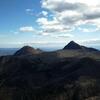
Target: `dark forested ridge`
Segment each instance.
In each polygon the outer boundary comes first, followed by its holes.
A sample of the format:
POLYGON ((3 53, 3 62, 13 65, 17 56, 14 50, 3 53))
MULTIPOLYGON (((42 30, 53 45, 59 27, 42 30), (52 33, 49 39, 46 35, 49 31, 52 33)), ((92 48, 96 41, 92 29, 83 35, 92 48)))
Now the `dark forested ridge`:
POLYGON ((64 47, 64 49, 52 52, 44 52, 38 49, 39 50, 31 48, 33 47, 26 46, 17 51, 14 55, 10 56, 1 56, 0 59, 0 100, 100 100, 100 51, 93 48, 89 48, 82 46, 81 46, 73 41, 72 40, 69 44, 64 47))

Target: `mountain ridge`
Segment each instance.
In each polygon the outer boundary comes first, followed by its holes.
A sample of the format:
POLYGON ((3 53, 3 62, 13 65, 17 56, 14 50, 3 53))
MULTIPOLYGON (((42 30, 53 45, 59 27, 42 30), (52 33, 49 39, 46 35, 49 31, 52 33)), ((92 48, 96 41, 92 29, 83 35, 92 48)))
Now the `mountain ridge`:
POLYGON ((40 52, 40 49, 38 53, 37 50, 29 46, 25 46, 17 51, 14 55, 8 56, 1 56, 0 59, 0 100, 51 100, 98 100, 94 97, 100 98, 100 51, 92 50, 85 50, 85 53, 83 49, 83 48, 87 49, 87 47, 79 46, 81 45, 72 42, 67 45, 72 48, 71 49, 60 50, 52 52, 40 52), (74 43, 74 48, 71 47, 74 43), (93 98, 91 99, 88 98, 93 98))

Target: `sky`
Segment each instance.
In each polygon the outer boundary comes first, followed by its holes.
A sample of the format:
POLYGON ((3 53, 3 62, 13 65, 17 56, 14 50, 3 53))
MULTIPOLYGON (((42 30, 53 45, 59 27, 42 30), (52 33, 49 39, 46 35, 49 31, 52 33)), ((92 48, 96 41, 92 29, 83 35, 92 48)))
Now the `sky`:
POLYGON ((83 45, 92 46, 100 46, 100 0, 1 0, 0 3, 0 48, 13 48, 21 47, 25 45, 29 45, 35 47, 62 47, 68 43, 70 41, 75 41, 83 45))

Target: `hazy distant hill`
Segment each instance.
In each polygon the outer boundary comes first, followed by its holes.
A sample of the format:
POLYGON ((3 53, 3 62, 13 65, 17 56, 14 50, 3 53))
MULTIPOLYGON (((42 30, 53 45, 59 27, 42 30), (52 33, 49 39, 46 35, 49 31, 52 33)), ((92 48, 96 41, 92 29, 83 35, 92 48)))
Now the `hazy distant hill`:
POLYGON ((82 46, 81 46, 73 41, 64 47, 64 49, 51 52, 39 52, 42 50, 38 50, 28 46, 26 48, 26 46, 18 50, 14 55, 10 56, 4 56, 0 57, 0 100, 99 100, 100 98, 100 51, 93 48, 89 48, 82 46))
POLYGON ((8 55, 12 55, 19 49, 17 48, 0 48, 0 56, 8 55))

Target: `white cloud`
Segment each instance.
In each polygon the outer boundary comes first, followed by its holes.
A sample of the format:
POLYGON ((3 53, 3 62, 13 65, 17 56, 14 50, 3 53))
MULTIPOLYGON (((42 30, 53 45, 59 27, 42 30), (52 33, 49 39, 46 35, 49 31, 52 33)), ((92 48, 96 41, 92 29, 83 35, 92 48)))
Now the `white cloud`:
POLYGON ((82 40, 81 43, 90 44, 100 44, 100 39, 98 38, 94 38, 94 39, 82 40))
POLYGON ((42 32, 42 33, 43 36, 47 36, 51 34, 44 32, 42 32))
POLYGON ((78 24, 78 22, 80 22, 82 15, 81 13, 77 12, 73 11, 75 12, 71 11, 64 11, 58 14, 57 15, 58 19, 60 22, 61 23, 67 26, 71 26, 70 27, 73 25, 78 24))
POLYGON ((52 11, 60 12, 68 10, 82 10, 86 7, 87 7, 84 3, 78 2, 72 2, 69 0, 63 0, 65 1, 59 0, 42 0, 42 7, 48 9, 52 11))
POLYGON ((19 32, 14 32, 15 35, 19 34, 19 32))
POLYGON ((10 30, 10 33, 12 33, 16 35, 20 33, 17 31, 10 30))
POLYGON ((32 41, 34 42, 24 43, 22 44, 27 45, 40 44, 40 45, 43 44, 48 44, 48 42, 46 41, 32 41))
POLYGON ((32 11, 32 9, 26 9, 27 13, 28 12, 32 11))
POLYGON ((56 18, 52 18, 54 19, 51 21, 44 17, 40 17, 42 18, 38 18, 37 21, 40 25, 50 25, 50 26, 54 24, 55 25, 59 24, 59 23, 56 18))
POLYGON ((26 9, 26 13, 30 15, 34 15, 34 13, 33 9, 26 9))
POLYGON ((95 32, 99 30, 98 28, 93 29, 91 28, 92 29, 86 28, 81 28, 79 27, 78 29, 83 32, 88 32, 86 33, 91 32, 95 32))
POLYGON ((72 31, 72 29, 75 29, 73 28, 68 27, 70 26, 66 26, 60 23, 59 22, 56 18, 57 17, 53 17, 53 19, 51 20, 46 19, 48 18, 41 17, 43 18, 39 18, 38 17, 37 22, 40 26, 42 30, 43 35, 44 33, 47 34, 61 33, 64 33, 72 31))
MULTIPOLYGON (((56 18, 56 22, 57 21, 59 26, 63 26, 70 27, 70 29, 74 27, 80 26, 80 25, 89 23, 94 24, 99 28, 100 28, 100 0, 63 0, 65 1, 59 0, 42 0, 41 4, 42 6, 42 8, 46 9, 53 13, 55 18, 56 18)), ((48 21, 46 18, 45 22, 48 21)), ((84 30, 87 31, 89 30, 84 30)), ((53 19, 52 21, 54 21, 53 19)))
POLYGON ((34 32, 36 30, 31 26, 23 26, 25 27, 20 27, 19 31, 22 32, 34 32))
POLYGON ((60 38, 71 38, 75 36, 71 34, 66 33, 68 34, 61 34, 53 35, 53 37, 60 38))
POLYGON ((47 11, 42 11, 42 13, 41 11, 42 15, 47 17, 48 13, 47 11))
MULTIPOLYGON (((74 0, 69 0, 69 2, 74 3, 80 2, 81 3, 85 4, 89 6, 94 6, 100 4, 100 1, 98 0, 76 0, 78 1, 74 0)), ((68 2, 68 0, 64 0, 67 2, 68 2)), ((60 0, 60 1, 61 1, 62 0, 60 0)))

